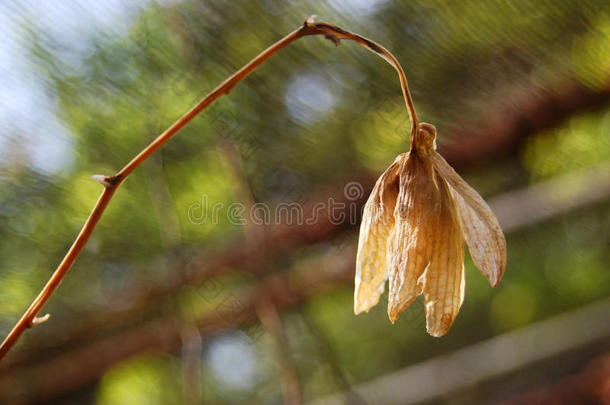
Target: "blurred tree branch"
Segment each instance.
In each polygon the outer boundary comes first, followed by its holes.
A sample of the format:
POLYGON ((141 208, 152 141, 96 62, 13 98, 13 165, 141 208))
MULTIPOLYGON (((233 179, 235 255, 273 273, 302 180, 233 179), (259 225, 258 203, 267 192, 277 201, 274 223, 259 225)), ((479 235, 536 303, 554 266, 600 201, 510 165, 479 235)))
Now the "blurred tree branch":
POLYGON ((290 345, 284 329, 277 309, 271 300, 270 300, 263 291, 258 301, 255 305, 258 318, 265 329, 271 336, 274 342, 276 353, 277 370, 281 383, 284 401, 285 405, 298 405, 302 404, 301 391, 296 368, 290 350, 290 345))
POLYGON ((607 404, 610 399, 610 355, 608 355, 598 357, 590 361, 588 365, 572 375, 560 379, 554 382, 533 390, 498 403, 498 405, 525 405, 548 404, 558 405, 585 404, 607 404))
POLYGON ((201 375, 203 344, 201 335, 198 328, 194 325, 184 322, 184 327, 181 332, 181 351, 180 355, 182 366, 182 387, 183 403, 186 405, 202 405, 202 384, 201 375))
MULTIPOLYGON (((610 324, 604 322, 610 309, 610 299, 606 298, 599 301, 580 308, 489 339, 387 374, 352 388, 369 403, 400 404, 422 403, 441 397, 448 397, 452 394, 490 379, 499 377, 561 354, 573 351, 580 347, 597 343, 606 339, 610 334, 610 324)), ((312 402, 310 405, 342 405, 350 393, 344 392, 331 395, 312 402)), ((589 403, 583 401, 588 397, 578 390, 568 403, 589 403)), ((594 370, 593 384, 587 383, 592 388, 599 377, 594 370)), ((510 403, 548 403, 538 401, 528 402, 519 400, 510 403)), ((556 399, 560 397, 551 394, 547 398, 556 399)))
MULTIPOLYGON (((295 365, 290 352, 290 346, 282 322, 280 314, 272 301, 266 295, 262 290, 258 295, 259 299, 254 304, 258 319, 265 329, 271 336, 274 345, 277 369, 281 385, 284 405, 298 405, 302 404, 301 390, 295 365)), ((245 212, 250 212, 256 201, 253 191, 248 182, 247 175, 244 169, 244 163, 237 148, 230 140, 221 138, 221 152, 226 161, 227 170, 232 172, 237 184, 234 192, 237 196, 233 200, 242 202, 246 208, 245 212)), ((243 218, 245 221, 244 234, 246 250, 249 254, 247 271, 256 271, 256 269, 250 268, 251 264, 256 264, 256 256, 266 252, 268 248, 266 241, 266 223, 247 222, 247 218, 243 218)))
POLYGON ((497 157, 514 153, 521 144, 521 140, 526 136, 558 125, 567 118, 579 112, 598 109, 607 106, 610 102, 610 83, 597 90, 593 90, 573 80, 568 80, 551 88, 543 89, 533 87, 516 91, 508 98, 498 105, 477 123, 461 123, 461 129, 449 135, 453 142, 439 146, 440 153, 456 168, 492 160, 497 157))

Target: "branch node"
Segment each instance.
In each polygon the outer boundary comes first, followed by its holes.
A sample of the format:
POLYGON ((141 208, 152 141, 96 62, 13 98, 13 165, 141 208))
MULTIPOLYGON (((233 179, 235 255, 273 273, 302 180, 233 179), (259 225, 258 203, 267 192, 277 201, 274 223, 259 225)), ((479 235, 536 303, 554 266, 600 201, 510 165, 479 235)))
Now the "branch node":
POLYGON ((30 327, 39 325, 43 323, 44 323, 50 319, 50 314, 48 313, 41 317, 36 317, 30 321, 30 327))
POLYGON ((306 27, 310 24, 314 24, 315 22, 315 18, 317 18, 317 15, 313 14, 304 21, 303 26, 306 27))
POLYGON ((92 175, 91 178, 92 178, 107 188, 111 186, 111 183, 109 182, 110 178, 111 177, 107 176, 96 174, 97 175, 92 175))
POLYGON ((106 188, 110 188, 118 184, 120 180, 121 176, 119 175, 112 176, 96 175, 92 175, 91 177, 95 180, 101 184, 106 188))

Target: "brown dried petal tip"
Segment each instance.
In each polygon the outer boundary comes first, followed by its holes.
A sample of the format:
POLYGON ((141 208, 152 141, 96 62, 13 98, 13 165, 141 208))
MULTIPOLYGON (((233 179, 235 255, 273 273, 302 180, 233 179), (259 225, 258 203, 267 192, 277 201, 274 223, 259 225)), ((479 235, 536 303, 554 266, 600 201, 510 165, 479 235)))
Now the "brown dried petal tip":
POLYGON ((355 314, 366 311, 377 303, 384 288, 385 280, 389 278, 388 315, 393 323, 418 295, 424 294, 428 334, 441 336, 448 332, 464 299, 464 240, 467 244, 474 262, 494 287, 500 282, 506 263, 506 247, 504 237, 496 218, 486 203, 448 164, 435 150, 436 129, 431 124, 420 123, 409 153, 400 155, 379 179, 365 206, 361 227, 356 265, 355 292, 355 314))

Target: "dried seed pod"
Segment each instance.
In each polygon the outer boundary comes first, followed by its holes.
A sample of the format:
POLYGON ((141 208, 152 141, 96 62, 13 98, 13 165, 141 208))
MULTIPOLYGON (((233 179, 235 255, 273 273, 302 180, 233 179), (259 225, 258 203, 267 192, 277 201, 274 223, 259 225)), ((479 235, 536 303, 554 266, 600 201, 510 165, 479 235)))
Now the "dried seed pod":
POLYGON ((488 279, 492 286, 496 286, 503 275, 506 263, 506 243, 496 217, 480 195, 465 182, 435 150, 436 129, 431 124, 419 123, 417 127, 410 152, 399 156, 378 180, 365 206, 361 225, 356 268, 354 309, 356 314, 368 310, 377 303, 383 291, 385 280, 389 278, 388 316, 393 323, 418 295, 424 294, 428 334, 441 336, 448 332, 464 299, 464 241, 468 245, 473 261, 488 279))

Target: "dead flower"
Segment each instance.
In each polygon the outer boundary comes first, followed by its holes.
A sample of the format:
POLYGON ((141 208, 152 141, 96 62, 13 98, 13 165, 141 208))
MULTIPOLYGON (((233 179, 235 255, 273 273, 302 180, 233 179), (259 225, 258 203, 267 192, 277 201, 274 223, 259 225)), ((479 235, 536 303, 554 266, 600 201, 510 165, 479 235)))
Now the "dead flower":
POLYGON ((494 288, 500 281, 506 265, 506 246, 503 234, 495 216, 480 195, 461 178, 435 149, 436 128, 431 124, 419 123, 409 152, 398 156, 392 165, 379 178, 365 206, 360 232, 355 279, 355 314, 367 311, 377 303, 384 289, 385 280, 389 278, 388 316, 393 323, 418 295, 424 294, 427 330, 431 336, 441 336, 448 332, 464 299, 464 240, 467 244, 473 260, 494 288))

